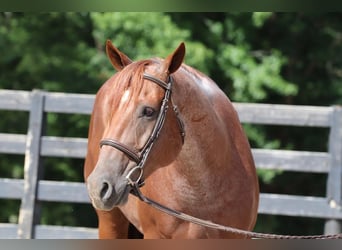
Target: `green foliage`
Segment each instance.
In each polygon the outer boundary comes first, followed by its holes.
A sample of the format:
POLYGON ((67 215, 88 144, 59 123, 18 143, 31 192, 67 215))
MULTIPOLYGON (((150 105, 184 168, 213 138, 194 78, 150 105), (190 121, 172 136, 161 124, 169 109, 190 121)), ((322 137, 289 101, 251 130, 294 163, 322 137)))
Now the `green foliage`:
MULTIPOLYGON (((109 39, 113 41, 114 45, 127 54, 131 58, 135 60, 157 56, 158 57, 165 57, 170 53, 182 42, 186 43, 187 56, 185 60, 187 64, 195 66, 204 72, 209 72, 207 62, 213 55, 212 51, 208 49, 200 42, 191 40, 189 31, 185 29, 181 29, 171 21, 170 17, 161 13, 150 13, 138 12, 136 13, 91 13, 94 27, 93 34, 97 47, 100 51, 104 51, 105 40, 109 39)), ((95 68, 99 68, 100 74, 107 78, 113 74, 113 70, 104 53, 98 53, 90 62, 95 68)))
MULTIPOLYGON (((202 71, 215 80, 218 84, 233 101, 309 105, 327 105, 340 104, 342 100, 342 48, 341 44, 342 32, 342 15, 338 13, 325 13, 321 14, 256 12, 252 13, 127 13, 0 13, 0 87, 7 89, 29 90, 37 88, 53 91, 84 93, 95 93, 104 81, 115 72, 105 55, 104 46, 107 39, 133 59, 148 58, 152 56, 164 57, 173 51, 183 40, 186 44, 186 63, 202 71)), ((320 150, 326 150, 327 132, 308 129, 303 130, 266 126, 243 125, 253 147, 262 148, 274 148, 320 150)), ((270 192, 294 192, 302 189, 302 183, 315 194, 321 194, 324 189, 324 177, 293 175, 271 171, 258 171, 261 182, 261 189, 270 192), (286 185, 290 180, 292 185, 286 185)), ((83 225, 84 218, 92 217, 86 223, 95 227, 96 221, 92 207, 49 203, 42 207, 42 223, 66 225, 83 225)), ((86 137, 90 117, 79 115, 48 114, 46 131, 47 135, 86 137)), ((44 179, 57 180, 82 181, 82 160, 49 158, 44 160, 45 170, 44 179)), ((26 133, 28 113, 1 111, 0 129, 2 133, 26 133)), ((0 155, 0 176, 10 178, 23 178, 23 158, 11 155, 0 155)), ((18 201, 3 201, 0 206, 1 210, 0 221, 15 222, 18 208, 18 201)), ((268 217, 262 226, 259 222, 258 229, 270 231, 279 227, 282 219, 276 220, 268 217)), ((304 226, 302 233, 313 230, 304 226)))
POLYGON ((89 15, 85 15, 72 13, 48 13, 36 14, 30 13, 20 14, 6 13, 0 15, 0 34, 2 33, 0 41, 0 45, 4 54, 0 59, 1 64, 5 73, 0 75, 0 83, 2 87, 10 89, 23 89, 40 88, 51 91, 58 91, 71 92, 73 91, 82 92, 90 86, 84 86, 95 81, 87 75, 89 69, 88 62, 94 50, 91 47, 92 39, 89 28, 89 15))
POLYGON ((222 54, 218 61, 222 68, 226 68, 225 75, 232 79, 234 91, 233 99, 237 101, 248 102, 248 101, 257 102, 263 101, 268 97, 268 93, 271 91, 281 95, 295 95, 297 91, 297 86, 283 79, 279 73, 285 61, 280 52, 276 50, 271 51, 269 55, 261 51, 256 51, 254 52, 247 49, 242 45, 236 45, 229 44, 225 45, 221 45, 222 54))
POLYGON ((229 95, 234 101, 253 102, 258 102, 266 100, 269 92, 274 92, 283 96, 292 96, 297 94, 297 87, 295 84, 285 80, 281 74, 281 69, 287 61, 280 51, 274 48, 253 47, 249 40, 256 38, 250 35, 255 33, 271 15, 271 13, 256 13, 246 16, 244 22, 250 19, 248 27, 242 26, 233 19, 241 19, 242 15, 234 15, 225 19, 224 21, 220 20, 215 22, 211 21, 207 22, 208 27, 213 33, 222 42, 217 45, 217 49, 220 53, 217 58, 217 62, 225 77, 231 81, 233 86, 226 86, 234 89, 234 93, 229 95))
POLYGON ((255 12, 253 13, 252 14, 252 21, 254 26, 258 28, 262 27, 267 20, 269 18, 273 15, 272 14, 271 12, 255 12))

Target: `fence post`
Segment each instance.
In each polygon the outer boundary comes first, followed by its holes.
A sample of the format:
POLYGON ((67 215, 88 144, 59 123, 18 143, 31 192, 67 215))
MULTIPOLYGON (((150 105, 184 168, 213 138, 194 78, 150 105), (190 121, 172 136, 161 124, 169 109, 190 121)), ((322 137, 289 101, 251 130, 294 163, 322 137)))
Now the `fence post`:
MULTIPOLYGON (((330 207, 334 209, 341 209, 342 203, 342 106, 334 106, 333 111, 331 123, 331 128, 329 138, 329 152, 331 156, 330 170, 328 175, 327 188, 327 197, 330 207)), ((324 232, 327 234, 336 234, 341 232, 342 226, 341 221, 337 220, 329 219, 325 222, 324 232)))
POLYGON ((40 210, 37 204, 37 196, 38 184, 41 173, 40 166, 40 154, 41 138, 44 122, 44 91, 33 90, 31 97, 31 104, 27 137, 25 154, 24 173, 24 192, 19 213, 18 230, 17 234, 18 238, 27 239, 34 238, 34 227, 40 217, 40 210))

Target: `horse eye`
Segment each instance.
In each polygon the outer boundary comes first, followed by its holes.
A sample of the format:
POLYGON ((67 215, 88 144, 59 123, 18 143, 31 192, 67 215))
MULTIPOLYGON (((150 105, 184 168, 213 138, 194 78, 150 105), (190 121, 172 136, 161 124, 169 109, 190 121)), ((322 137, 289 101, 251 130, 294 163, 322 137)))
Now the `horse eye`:
POLYGON ((142 112, 142 116, 149 118, 153 117, 156 111, 152 108, 150 107, 144 107, 142 112))

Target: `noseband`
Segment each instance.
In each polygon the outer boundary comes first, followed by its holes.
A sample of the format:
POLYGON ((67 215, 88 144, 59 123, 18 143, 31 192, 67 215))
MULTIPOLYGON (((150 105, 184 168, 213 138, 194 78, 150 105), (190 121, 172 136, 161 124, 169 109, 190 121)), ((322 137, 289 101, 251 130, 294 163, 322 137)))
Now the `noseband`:
MULTIPOLYGON (((122 144, 122 143, 112 139, 104 139, 100 141, 100 147, 105 145, 110 146, 124 153, 130 160, 134 161, 137 165, 129 171, 126 177, 128 184, 132 186, 132 187, 137 185, 141 186, 144 184, 142 180, 144 166, 152 148, 155 142, 159 136, 161 130, 164 124, 171 97, 172 88, 173 80, 171 76, 169 76, 169 80, 167 83, 148 74, 144 72, 143 77, 144 79, 149 80, 157 84, 165 90, 164 97, 162 101, 160 110, 155 124, 151 134, 144 146, 140 151, 122 144), (137 178, 133 179, 132 176, 136 172, 138 173, 137 178)), ((182 139, 182 143, 184 143, 185 132, 183 123, 179 116, 178 107, 172 104, 173 109, 176 115, 177 120, 180 130, 180 134, 182 139)))

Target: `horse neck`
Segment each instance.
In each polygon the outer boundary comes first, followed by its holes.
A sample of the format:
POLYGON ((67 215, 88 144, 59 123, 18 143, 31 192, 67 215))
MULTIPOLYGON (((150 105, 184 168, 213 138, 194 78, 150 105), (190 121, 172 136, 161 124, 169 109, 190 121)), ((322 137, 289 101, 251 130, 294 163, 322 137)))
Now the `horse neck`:
MULTIPOLYGON (((226 125, 222 120, 219 113, 213 109, 213 104, 210 98, 217 99, 221 99, 220 92, 217 92, 217 85, 208 85, 212 90, 206 91, 198 87, 201 84, 196 82, 196 78, 190 72, 183 70, 183 75, 176 75, 177 79, 183 79, 175 83, 173 95, 175 104, 179 106, 181 117, 185 123, 186 136, 184 145, 176 161, 175 168, 184 177, 195 182, 200 181, 204 176, 208 176, 218 172, 214 168, 220 169, 229 167, 226 163, 230 161, 232 152, 231 147, 231 137, 227 132, 226 125), (212 91, 212 96, 208 96, 207 91, 212 91), (222 151, 219 155, 217 152, 218 150, 222 151)), ((205 78, 204 81, 211 81, 205 78)), ((227 101, 226 96, 224 100, 227 101)))

